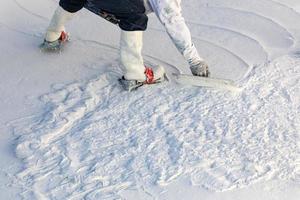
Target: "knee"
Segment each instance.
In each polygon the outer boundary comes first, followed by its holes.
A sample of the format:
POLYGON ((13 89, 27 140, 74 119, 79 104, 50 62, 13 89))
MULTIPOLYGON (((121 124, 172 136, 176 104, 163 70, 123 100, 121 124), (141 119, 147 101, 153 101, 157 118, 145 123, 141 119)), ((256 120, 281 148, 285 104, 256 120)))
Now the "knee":
POLYGON ((182 15, 181 10, 177 7, 175 7, 171 5, 169 6, 164 7, 158 12, 158 16, 161 22, 165 25, 169 24, 173 24, 180 23, 184 21, 184 19, 182 15))
POLYGON ((147 29, 148 18, 147 15, 143 14, 134 14, 124 17, 120 17, 120 21, 119 26, 122 30, 127 31, 143 31, 147 29))
POLYGON ((60 0, 59 5, 65 10, 72 13, 76 12, 83 8, 85 3, 86 3, 86 0, 60 0))

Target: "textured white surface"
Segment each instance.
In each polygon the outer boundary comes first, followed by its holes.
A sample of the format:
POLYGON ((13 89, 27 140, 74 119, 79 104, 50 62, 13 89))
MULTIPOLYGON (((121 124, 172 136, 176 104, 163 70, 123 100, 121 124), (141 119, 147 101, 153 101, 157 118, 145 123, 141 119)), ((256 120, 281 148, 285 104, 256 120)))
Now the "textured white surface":
MULTIPOLYGON (((119 29, 83 10, 67 27, 73 39, 61 54, 42 54, 37 48, 52 12, 56 6, 56 1, 46 0, 42 3, 22 0, 7 1, 0 9, 1 51, 0 57, 1 123, 1 143, 8 147, 2 149, 0 192, 1 199, 126 199, 199 199, 199 195, 208 199, 296 199, 300 195, 299 182, 300 79, 299 26, 300 14, 296 12, 299 2, 291 0, 279 1, 263 0, 251 1, 187 0, 183 2, 183 10, 198 50, 211 66, 212 76, 240 81, 244 88, 242 92, 236 94, 168 83, 140 88, 137 92, 128 93, 123 91, 116 81, 121 74, 117 61, 119 29), (7 133, 13 127, 14 135, 7 133)), ((169 73, 180 71, 188 73, 187 67, 169 40, 158 21, 152 16, 144 41, 144 52, 146 60, 164 65, 169 73)))

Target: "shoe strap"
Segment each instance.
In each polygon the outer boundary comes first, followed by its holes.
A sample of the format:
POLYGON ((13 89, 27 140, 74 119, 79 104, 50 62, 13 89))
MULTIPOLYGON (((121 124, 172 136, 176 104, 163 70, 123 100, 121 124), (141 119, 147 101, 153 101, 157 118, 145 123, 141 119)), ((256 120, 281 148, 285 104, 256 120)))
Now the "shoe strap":
POLYGON ((146 78, 145 82, 146 84, 150 84, 154 83, 154 74, 153 69, 149 67, 145 67, 145 73, 144 71, 146 78))
POLYGON ((64 31, 62 31, 60 36, 59 40, 63 42, 67 41, 68 37, 68 34, 64 31))

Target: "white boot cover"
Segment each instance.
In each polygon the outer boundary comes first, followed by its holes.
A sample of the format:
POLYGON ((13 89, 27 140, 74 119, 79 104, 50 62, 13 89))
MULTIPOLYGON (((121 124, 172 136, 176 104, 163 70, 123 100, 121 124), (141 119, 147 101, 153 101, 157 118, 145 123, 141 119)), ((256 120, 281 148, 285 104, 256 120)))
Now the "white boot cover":
POLYGON ((64 10, 63 8, 59 6, 56 10, 52 18, 46 33, 45 38, 46 41, 51 42, 56 41, 60 36, 62 31, 66 31, 65 30, 64 24, 71 19, 74 15, 75 14, 64 10))
POLYGON ((142 55, 143 33, 142 31, 121 31, 120 48, 120 60, 121 64, 124 68, 125 72, 124 77, 127 80, 134 80, 141 81, 141 82, 146 80, 146 77, 144 73, 145 72, 145 68, 142 55))

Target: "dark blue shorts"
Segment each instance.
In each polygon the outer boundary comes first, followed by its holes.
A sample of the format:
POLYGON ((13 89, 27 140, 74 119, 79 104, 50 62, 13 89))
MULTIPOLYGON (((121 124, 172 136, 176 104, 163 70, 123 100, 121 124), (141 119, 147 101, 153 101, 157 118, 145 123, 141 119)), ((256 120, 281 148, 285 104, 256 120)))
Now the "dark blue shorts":
POLYGON ((135 31, 142 30, 140 31, 146 30, 147 26, 148 18, 145 12, 145 8, 142 0, 60 0, 59 5, 64 9, 69 12, 73 13, 78 11, 84 7, 94 13, 103 17, 103 13, 107 13, 117 19, 117 23, 122 30, 129 31, 135 31))

